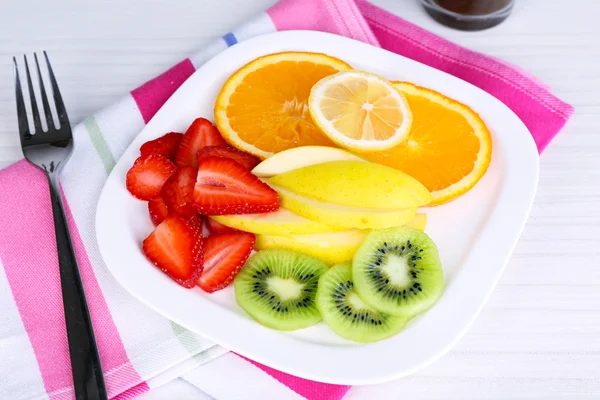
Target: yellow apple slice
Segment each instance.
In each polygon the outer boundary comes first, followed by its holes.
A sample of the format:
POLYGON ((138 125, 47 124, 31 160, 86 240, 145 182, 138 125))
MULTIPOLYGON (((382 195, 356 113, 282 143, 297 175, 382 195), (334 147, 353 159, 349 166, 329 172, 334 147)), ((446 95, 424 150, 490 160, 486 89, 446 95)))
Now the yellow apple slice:
POLYGON ((398 170, 380 164, 351 161, 333 161, 297 169, 269 178, 269 184, 285 189, 298 195, 318 201, 348 207, 361 207, 382 210, 395 210, 419 207, 425 205, 431 201, 431 195, 427 189, 414 178, 398 170))
POLYGON ((308 254, 321 260, 328 264, 335 264, 350 261, 367 234, 369 230, 344 230, 346 231, 323 233, 296 235, 257 235, 255 246, 258 250, 274 248, 280 248, 298 251, 308 254))
POLYGON ((226 226, 240 230, 257 234, 283 235, 316 233, 337 231, 343 229, 326 225, 300 216, 282 207, 275 212, 260 214, 249 214, 231 215, 211 216, 212 219, 226 226))
POLYGON ((351 229, 376 229, 401 226, 406 224, 412 221, 416 214, 416 208, 409 208, 397 210, 386 210, 358 207, 348 207, 324 202, 308 198, 294 193, 284 188, 275 185, 271 185, 279 194, 282 206, 291 211, 310 220, 317 221, 323 224, 351 229))
POLYGON ((407 224, 407 226, 423 231, 425 230, 427 221, 427 215, 423 213, 417 213, 415 217, 411 222, 407 224))
POLYGON ((349 152, 335 147, 319 146, 303 146, 282 151, 266 159, 256 166, 251 172, 258 177, 265 178, 270 177, 303 167, 333 161, 365 161, 365 160, 349 152))
MULTIPOLYGON (((277 235, 261 234, 257 235, 255 247, 258 250, 274 248, 280 248, 298 251, 314 256, 331 265, 351 261, 356 251, 370 230, 351 229, 342 231, 322 233, 291 235, 277 235)), ((418 213, 415 218, 406 225, 420 230, 424 230, 426 222, 426 214, 418 213)))

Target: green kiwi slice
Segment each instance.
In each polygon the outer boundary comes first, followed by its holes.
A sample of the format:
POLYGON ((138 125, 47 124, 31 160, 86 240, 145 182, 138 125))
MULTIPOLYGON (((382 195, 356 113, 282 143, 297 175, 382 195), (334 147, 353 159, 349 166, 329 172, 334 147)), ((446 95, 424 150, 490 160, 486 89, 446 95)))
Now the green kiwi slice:
POLYGON ((352 278, 352 268, 350 263, 335 265, 320 277, 317 291, 316 302, 325 323, 337 334, 349 340, 360 342, 372 342, 384 339, 394 335, 402 330, 409 318, 408 316, 394 315, 379 311, 363 302, 356 292, 352 278))
POLYGON ((278 330, 294 330, 308 327, 320 321, 321 316, 315 303, 315 297, 319 278, 328 268, 325 263, 315 258, 300 252, 280 249, 270 249, 257 252, 249 259, 234 280, 235 297, 238 305, 260 324, 278 330))
POLYGON ((436 246, 425 232, 407 227, 400 227, 373 231, 369 233, 355 254, 353 260, 352 275, 357 292, 364 302, 377 309, 392 314, 414 315, 431 307, 443 292, 444 284, 443 271, 436 246))

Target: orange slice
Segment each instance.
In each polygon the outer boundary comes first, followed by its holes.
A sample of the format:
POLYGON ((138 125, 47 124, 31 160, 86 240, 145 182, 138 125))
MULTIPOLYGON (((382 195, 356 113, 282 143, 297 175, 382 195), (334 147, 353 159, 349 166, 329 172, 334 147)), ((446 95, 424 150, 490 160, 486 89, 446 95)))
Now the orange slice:
POLYGON ((358 151, 367 151, 388 149, 400 143, 408 134, 412 120, 412 115, 407 102, 403 94, 385 79, 374 74, 362 71, 345 71, 325 78, 320 81, 312 88, 308 103, 309 109, 314 122, 334 142, 342 147, 358 151))
POLYGON ((428 205, 438 205, 449 201, 471 189, 485 173, 491 161, 492 145, 491 135, 481 118, 469 107, 439 93, 407 82, 395 82, 394 85, 406 96, 413 115, 412 127, 406 139, 399 145, 387 150, 362 154, 366 159, 399 169, 420 181, 432 193, 433 201, 428 205))
POLYGON ((310 91, 314 84, 323 78, 351 68, 347 63, 324 54, 301 52, 284 52, 268 55, 255 59, 238 70, 225 82, 217 98, 214 111, 216 124, 224 139, 232 146, 255 155, 263 159, 286 149, 307 145, 324 145, 329 146, 334 145, 312 121, 307 104, 310 91))

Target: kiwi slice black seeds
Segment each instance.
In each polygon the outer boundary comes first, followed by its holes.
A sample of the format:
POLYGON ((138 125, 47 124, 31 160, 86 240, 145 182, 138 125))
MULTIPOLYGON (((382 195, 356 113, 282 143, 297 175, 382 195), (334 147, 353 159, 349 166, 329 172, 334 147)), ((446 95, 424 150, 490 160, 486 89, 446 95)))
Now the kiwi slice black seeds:
POLYGON ((336 307, 342 315, 350 317, 355 321, 365 321, 374 325, 382 325, 383 322, 381 316, 373 312, 369 309, 364 309, 354 310, 351 306, 347 304, 346 293, 355 286, 351 281, 347 281, 347 283, 340 283, 338 288, 335 289, 333 293, 334 300, 336 307))
POLYGON ((320 277, 316 299, 317 305, 327 325, 340 336, 350 340, 362 342, 371 342, 383 339, 393 335, 400 331, 409 319, 403 316, 396 316, 379 311, 365 304, 356 292, 354 283, 351 279, 352 273, 350 263, 335 266, 320 277))
POLYGON ((353 262, 328 268, 324 262, 301 252, 279 249, 262 250, 251 256, 234 281, 236 301, 253 319, 270 328, 282 330, 294 330, 308 327, 323 319, 332 331, 347 339, 360 342, 371 342, 381 340, 400 332, 410 318, 432 306, 443 292, 444 284, 443 272, 436 245, 424 232, 406 227, 371 231, 355 253, 353 262))
POLYGON ((321 261, 303 253, 280 249, 272 249, 258 252, 251 257, 234 280, 236 300, 240 306, 253 318, 263 325, 276 329, 285 330, 293 330, 306 327, 322 320, 314 301, 319 278, 327 269, 327 265, 321 261))
POLYGON ((367 304, 386 312, 394 314, 408 314, 413 315, 429 308, 439 297, 443 290, 443 273, 436 246, 424 232, 406 227, 402 227, 374 231, 369 234, 356 252, 353 262, 352 275, 358 292, 367 304))
POLYGON ((387 264, 390 254, 404 259, 409 269, 407 272, 414 281, 424 269, 419 267, 418 261, 423 259, 418 255, 424 250, 413 246, 408 239, 406 246, 391 246, 386 242, 383 243, 383 248, 378 249, 374 256, 372 263, 368 267, 369 279, 376 286, 378 291, 389 297, 395 297, 400 296, 405 298, 411 294, 423 290, 419 282, 410 282, 406 285, 400 287, 396 285, 390 286, 390 280, 382 269, 382 266, 387 264))
POLYGON ((255 281, 252 292, 257 294, 259 297, 264 298, 268 306, 270 306, 272 310, 283 313, 289 311, 289 307, 308 307, 314 303, 314 292, 317 290, 318 278, 315 279, 315 274, 313 273, 299 276, 297 281, 304 283, 304 287, 302 290, 302 296, 291 301, 287 300, 282 300, 279 295, 275 294, 269 290, 268 283, 268 279, 273 275, 270 269, 268 268, 256 272, 252 277, 255 281))

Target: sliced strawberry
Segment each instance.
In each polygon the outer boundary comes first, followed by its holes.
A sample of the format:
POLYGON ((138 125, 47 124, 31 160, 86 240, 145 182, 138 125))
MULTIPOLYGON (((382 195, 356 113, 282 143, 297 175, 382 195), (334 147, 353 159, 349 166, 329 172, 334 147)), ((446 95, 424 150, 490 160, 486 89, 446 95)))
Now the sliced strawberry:
POLYGON ((195 215, 188 219, 187 220, 189 226, 196 230, 198 234, 202 236, 203 224, 204 218, 203 216, 199 214, 195 214, 195 215))
POLYGON ((175 164, 179 167, 190 166, 196 169, 198 165, 196 155, 198 151, 206 146, 227 146, 217 129, 211 122, 204 118, 197 118, 188 129, 180 141, 179 146, 175 155, 175 164))
POLYGON ((193 204, 193 193, 197 174, 197 170, 191 167, 183 167, 169 178, 162 187, 161 194, 167 206, 171 212, 175 213, 180 216, 187 219, 198 213, 193 204))
POLYGON ((178 216, 172 215, 164 219, 143 242, 143 251, 148 259, 178 283, 187 288, 193 287, 202 273, 203 260, 202 247, 202 236, 192 223, 178 216))
POLYGON ((141 146, 140 151, 141 155, 157 154, 161 155, 171 160, 173 160, 178 147, 180 141, 183 135, 180 133, 174 132, 170 132, 165 135, 153 140, 149 141, 145 143, 141 146))
POLYGON ((239 232, 239 230, 227 226, 222 224, 211 218, 206 218, 208 231, 212 234, 220 233, 235 232, 239 232))
POLYGON ((232 159, 236 161, 249 170, 253 169, 261 161, 254 156, 249 154, 230 147, 218 146, 208 146, 198 151, 197 156, 198 162, 203 158, 212 156, 228 158, 232 159))
POLYGON ((128 172, 126 178, 126 184, 127 188, 133 196, 142 200, 150 200, 159 195, 163 185, 168 178, 176 171, 175 165, 169 160, 161 155, 153 154, 139 157, 128 172))
POLYGON ((275 191, 235 161, 227 158, 215 157, 208 157, 200 160, 197 179, 194 190, 194 203, 201 214, 208 215, 239 214, 272 212, 279 208, 279 197, 275 191))
POLYGON ((237 232, 235 233, 224 233, 212 235, 205 239, 204 244, 204 271, 198 280, 198 285, 205 291, 210 293, 225 288, 234 278, 242 267, 252 251, 255 241, 255 234, 244 232, 237 232))
POLYGON ((162 197, 159 195, 148 202, 148 208, 150 216, 154 226, 158 226, 169 214, 169 210, 162 197))

